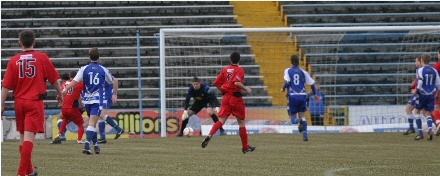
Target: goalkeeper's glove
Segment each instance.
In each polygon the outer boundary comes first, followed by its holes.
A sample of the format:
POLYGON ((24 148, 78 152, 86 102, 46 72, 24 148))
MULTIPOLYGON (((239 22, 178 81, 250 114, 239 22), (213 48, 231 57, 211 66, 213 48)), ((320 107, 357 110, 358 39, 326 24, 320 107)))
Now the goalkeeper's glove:
POLYGON ((188 118, 188 111, 186 110, 185 109, 182 115, 182 120, 184 120, 188 118))
POLYGON ((215 107, 214 111, 218 113, 220 112, 220 108, 219 107, 215 107))

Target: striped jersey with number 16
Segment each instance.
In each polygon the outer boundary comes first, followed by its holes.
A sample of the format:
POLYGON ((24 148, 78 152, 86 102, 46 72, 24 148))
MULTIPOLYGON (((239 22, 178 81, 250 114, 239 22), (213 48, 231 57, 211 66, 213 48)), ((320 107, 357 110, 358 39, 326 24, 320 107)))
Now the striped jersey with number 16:
POLYGON ((93 104, 98 103, 101 105, 104 103, 105 99, 104 95, 106 90, 105 82, 111 85, 113 84, 112 76, 108 70, 108 69, 102 66, 96 62, 91 62, 90 64, 85 66, 81 67, 74 79, 75 81, 80 82, 84 82, 83 103, 86 104, 93 104))

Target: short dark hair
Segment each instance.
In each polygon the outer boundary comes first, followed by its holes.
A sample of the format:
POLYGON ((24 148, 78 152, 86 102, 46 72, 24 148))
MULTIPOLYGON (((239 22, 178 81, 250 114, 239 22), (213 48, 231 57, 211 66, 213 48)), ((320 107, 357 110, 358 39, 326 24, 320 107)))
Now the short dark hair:
POLYGON ((230 58, 230 62, 231 60, 232 64, 236 64, 239 63, 240 59, 240 54, 237 52, 233 52, 232 54, 231 52, 230 58))
POLYGON ((77 72, 75 71, 70 71, 69 73, 69 77, 72 78, 74 78, 76 76, 77 72))
POLYGON ((426 64, 429 64, 431 60, 431 56, 428 54, 422 54, 421 57, 421 61, 426 64))
POLYGON ((99 54, 100 56, 99 51, 99 49, 97 48, 91 48, 89 51, 89 55, 91 60, 93 61, 97 61, 99 58, 99 54))
POLYGON ((192 82, 200 82, 200 80, 196 75, 194 78, 193 76, 192 82))
POLYGON ((290 59, 292 65, 297 66, 299 65, 299 59, 298 55, 292 55, 290 59))
POLYGON ((35 39, 35 33, 31 30, 24 30, 19 33, 19 39, 23 46, 23 47, 28 48, 32 47, 34 43, 35 39))
POLYGON ((69 74, 65 73, 61 75, 61 78, 63 81, 70 80, 69 74))

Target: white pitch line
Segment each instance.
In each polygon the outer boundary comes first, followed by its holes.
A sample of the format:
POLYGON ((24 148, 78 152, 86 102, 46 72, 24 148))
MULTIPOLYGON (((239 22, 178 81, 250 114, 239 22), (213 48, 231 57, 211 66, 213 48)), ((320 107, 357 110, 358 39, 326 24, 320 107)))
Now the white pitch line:
POLYGON ((341 172, 346 171, 359 169, 372 168, 386 168, 397 167, 395 166, 368 166, 364 167, 356 167, 346 168, 342 168, 332 169, 325 172, 324 173, 325 176, 333 176, 337 175, 337 172, 341 172))
POLYGON ((332 176, 336 175, 337 172, 345 171, 352 170, 349 168, 337 168, 339 169, 334 169, 326 171, 324 174, 324 176, 332 176))

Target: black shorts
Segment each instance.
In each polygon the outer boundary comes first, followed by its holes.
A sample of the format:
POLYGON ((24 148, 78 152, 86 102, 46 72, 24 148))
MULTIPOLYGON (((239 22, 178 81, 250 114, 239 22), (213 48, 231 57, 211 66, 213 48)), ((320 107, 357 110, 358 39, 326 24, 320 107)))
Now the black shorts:
POLYGON ((190 108, 190 110, 194 112, 194 114, 196 114, 202 110, 204 108, 209 107, 213 107, 213 102, 211 102, 204 100, 198 100, 194 101, 194 102, 190 108))

